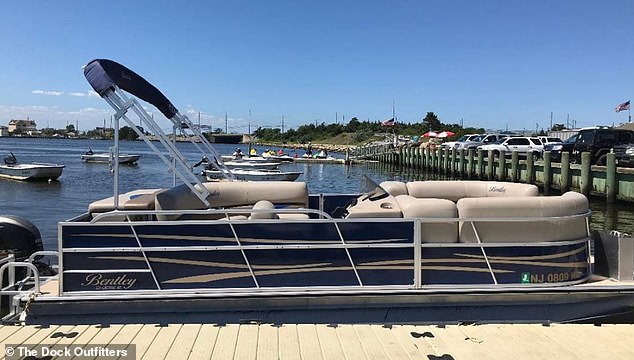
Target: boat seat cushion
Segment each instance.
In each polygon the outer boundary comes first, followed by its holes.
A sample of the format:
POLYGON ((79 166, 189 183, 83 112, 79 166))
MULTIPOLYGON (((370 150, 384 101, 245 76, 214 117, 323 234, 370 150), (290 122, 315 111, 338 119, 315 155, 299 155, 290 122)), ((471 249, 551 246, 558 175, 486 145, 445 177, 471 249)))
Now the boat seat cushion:
POLYGON ((415 181, 406 183, 408 194, 417 198, 441 198, 450 200, 456 202, 461 199, 466 198, 499 197, 518 196, 539 196, 539 191, 536 185, 504 182, 471 181, 415 181))
MULTIPOLYGON (((447 199, 423 198, 418 198, 408 195, 398 195, 396 200, 402 212, 404 218, 448 218, 453 219, 457 218, 457 207, 455 203, 447 199)), ((454 243, 458 242, 458 225, 456 221, 440 222, 424 221, 421 225, 421 241, 424 243, 454 243)))
MULTIPOLYGON (((121 210, 154 210, 155 206, 155 194, 162 190, 160 189, 138 189, 118 196, 119 208, 121 210)), ((109 197, 109 198, 98 200, 91 203, 88 209, 90 213, 101 213, 114 210, 114 197, 109 197)))
MULTIPOLYGON (((266 200, 275 205, 282 205, 298 207, 308 207, 308 192, 306 183, 300 182, 278 182, 274 181, 264 182, 235 182, 207 182, 203 184, 209 193, 207 198, 212 208, 223 208, 247 206, 253 205, 262 200, 266 200)), ((155 210, 200 210, 206 208, 204 204, 187 186, 183 184, 170 189, 164 190, 156 194, 155 210)), ((172 220, 180 218, 180 215, 157 215, 158 220, 172 220)))
MULTIPOLYGON (((586 213, 589 209, 587 197, 577 192, 568 192, 560 196, 510 197, 468 198, 460 199, 457 203, 458 215, 462 218, 515 218, 520 219, 540 217, 560 217, 586 213)), ((478 236, 482 242, 529 242, 560 241, 580 239, 588 236, 585 217, 578 217, 570 219, 558 219, 514 222, 502 221, 462 221, 459 225, 459 241, 467 243, 478 243, 478 236), (473 226, 477 231, 477 238, 473 226)))
POLYGON ((208 182, 202 183, 209 192, 208 200, 212 207, 227 207, 253 205, 261 200, 266 200, 276 205, 292 205, 302 207, 308 207, 308 191, 306 183, 302 182, 266 181, 243 182, 235 181, 225 181, 221 182, 208 182))

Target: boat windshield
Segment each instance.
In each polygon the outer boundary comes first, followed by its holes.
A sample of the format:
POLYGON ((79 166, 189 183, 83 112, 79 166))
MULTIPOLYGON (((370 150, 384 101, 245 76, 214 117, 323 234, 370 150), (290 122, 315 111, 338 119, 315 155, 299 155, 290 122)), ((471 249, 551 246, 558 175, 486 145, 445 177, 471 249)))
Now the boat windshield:
POLYGON ((378 200, 389 196, 388 192, 384 189, 377 183, 366 175, 364 175, 362 179, 362 183, 361 190, 364 194, 363 199, 368 199, 371 201, 378 200))

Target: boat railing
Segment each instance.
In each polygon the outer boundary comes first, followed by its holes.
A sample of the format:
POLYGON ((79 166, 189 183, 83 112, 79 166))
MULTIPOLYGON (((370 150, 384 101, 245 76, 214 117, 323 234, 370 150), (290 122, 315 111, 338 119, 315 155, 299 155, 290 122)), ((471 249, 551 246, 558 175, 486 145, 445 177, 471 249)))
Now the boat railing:
POLYGON ((24 261, 15 261, 15 256, 12 254, 0 259, 0 279, 2 283, 0 290, 0 299, 7 304, 7 313, 2 315, 1 322, 9 322, 15 320, 19 315, 24 313, 28 307, 23 304, 23 299, 27 298, 31 299, 41 293, 41 285, 46 282, 57 277, 57 266, 52 267, 55 274, 50 276, 42 276, 38 268, 34 263, 39 257, 46 256, 58 256, 58 251, 37 251, 32 254, 24 261), (20 278, 16 278, 16 270, 24 269, 24 277, 20 278), (5 271, 9 271, 5 282, 5 271))
POLYGON ((308 215, 312 214, 324 219, 334 219, 327 213, 320 210, 305 208, 291 208, 269 209, 241 208, 227 208, 225 209, 211 209, 189 210, 115 210, 103 213, 95 214, 89 223, 95 223, 112 219, 119 219, 123 218, 127 222, 135 221, 152 220, 161 215, 184 215, 185 219, 171 220, 167 220, 171 222, 175 221, 206 220, 202 218, 195 218, 187 219, 187 216, 200 216, 223 215, 222 219, 232 221, 237 219, 232 219, 230 215, 240 215, 256 213, 269 214, 303 214, 308 215))
MULTIPOLYGON (((152 265, 152 254, 178 252, 240 251, 247 272, 253 280, 255 290, 266 288, 258 283, 258 276, 250 262, 249 251, 284 250, 343 250, 347 258, 346 262, 356 278, 357 285, 342 288, 351 291, 377 287, 365 283, 360 273, 363 269, 351 253, 360 249, 374 250, 389 249, 412 249, 412 283, 399 285, 404 288, 419 289, 425 287, 423 264, 426 258, 425 249, 438 248, 463 248, 473 255, 473 250, 481 252, 480 256, 486 264, 490 279, 489 286, 509 285, 499 283, 492 263, 501 259, 489 256, 489 252, 496 248, 512 246, 527 247, 535 246, 560 247, 576 246, 585 243, 583 252, 589 254, 591 236, 588 227, 589 210, 580 214, 561 216, 490 218, 350 218, 334 218, 322 211, 313 209, 272 209, 228 208, 230 209, 114 211, 96 215, 90 224, 110 219, 108 226, 126 225, 130 227, 134 244, 124 248, 103 244, 99 247, 75 245, 61 248, 62 254, 129 251, 138 252, 146 264, 143 269, 110 269, 109 271, 129 271, 150 273, 157 291, 180 291, 164 289, 152 265), (510 223, 577 221, 585 219, 585 236, 567 240, 555 240, 537 239, 533 242, 512 243, 506 242, 489 242, 478 234, 476 242, 432 243, 424 239, 423 231, 425 224, 446 223, 456 223, 477 228, 477 223, 498 222, 510 223), (142 228, 152 224, 163 225, 230 226, 229 244, 148 244, 144 242, 147 236, 142 228), (268 243, 265 237, 261 242, 245 241, 239 237, 240 227, 259 223, 285 223, 294 226, 298 241, 281 242, 274 240, 268 243), (349 236, 351 229, 365 223, 383 223, 392 227, 411 228, 411 235, 402 235, 402 239, 393 237, 372 241, 359 241, 349 236), (301 223, 321 223, 323 227, 332 224, 336 230, 333 237, 316 241, 301 238, 301 223), (279 213, 315 215, 320 218, 295 220, 263 218, 253 219, 243 216, 232 216, 256 213, 279 213), (156 215, 192 215, 188 218, 176 220, 156 220, 156 215), (204 217, 213 215, 213 220, 204 217)), ((218 289, 195 287, 196 291, 216 293, 218 289)), ((77 274, 85 271, 72 269, 60 269, 62 273, 77 274)), ((586 278, 574 277, 568 283, 584 282, 586 278)), ((60 225, 82 226, 82 222, 67 222, 60 225)), ((588 257, 585 275, 591 266, 588 257)), ((292 291, 291 288, 279 288, 280 291, 292 291)), ((386 290, 396 285, 385 285, 386 290)), ((76 289, 66 293, 78 293, 76 289)), ((109 291, 98 291, 100 295, 109 291)))
MULTIPOLYGON (((103 213, 94 214, 90 222, 94 223, 105 220, 109 218, 119 218, 123 217, 128 221, 134 221, 144 216, 149 219, 156 215, 215 215, 220 214, 228 216, 222 219, 232 220, 230 215, 237 215, 250 213, 254 213, 313 214, 318 216, 322 219, 327 219, 335 221, 374 221, 378 219, 374 218, 354 218, 350 219, 342 218, 334 218, 324 211, 320 210, 305 208, 281 208, 267 209, 245 208, 220 208, 218 209, 182 210, 115 210, 103 213)), ((560 216, 520 217, 449 217, 445 218, 435 217, 399 218, 394 218, 401 220, 416 220, 422 223, 469 223, 473 228, 477 222, 526 222, 559 221, 581 218, 585 218, 587 232, 589 237, 589 220, 591 213, 591 209, 579 214, 560 216)), ((173 221, 205 220, 203 219, 185 219, 171 220, 173 221)), ((236 219, 243 221, 246 219, 236 219)), ((479 238, 477 242, 482 242, 479 238)))

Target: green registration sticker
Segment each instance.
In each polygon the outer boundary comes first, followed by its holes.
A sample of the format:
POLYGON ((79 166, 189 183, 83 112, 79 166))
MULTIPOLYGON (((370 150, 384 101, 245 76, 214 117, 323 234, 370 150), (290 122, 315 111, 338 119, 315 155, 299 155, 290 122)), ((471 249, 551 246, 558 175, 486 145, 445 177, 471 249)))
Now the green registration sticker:
POLYGON ((521 283, 530 283, 530 273, 528 272, 525 272, 521 273, 521 283))

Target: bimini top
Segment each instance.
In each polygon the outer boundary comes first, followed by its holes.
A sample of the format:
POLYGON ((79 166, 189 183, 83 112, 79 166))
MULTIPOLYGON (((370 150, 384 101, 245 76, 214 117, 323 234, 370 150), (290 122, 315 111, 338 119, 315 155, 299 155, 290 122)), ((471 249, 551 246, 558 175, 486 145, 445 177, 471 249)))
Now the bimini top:
POLYGON ((170 101, 154 86, 133 71, 114 61, 106 59, 96 59, 89 62, 84 68, 84 75, 92 87, 102 98, 106 92, 116 86, 152 104, 159 110, 170 120, 178 111, 170 101))

